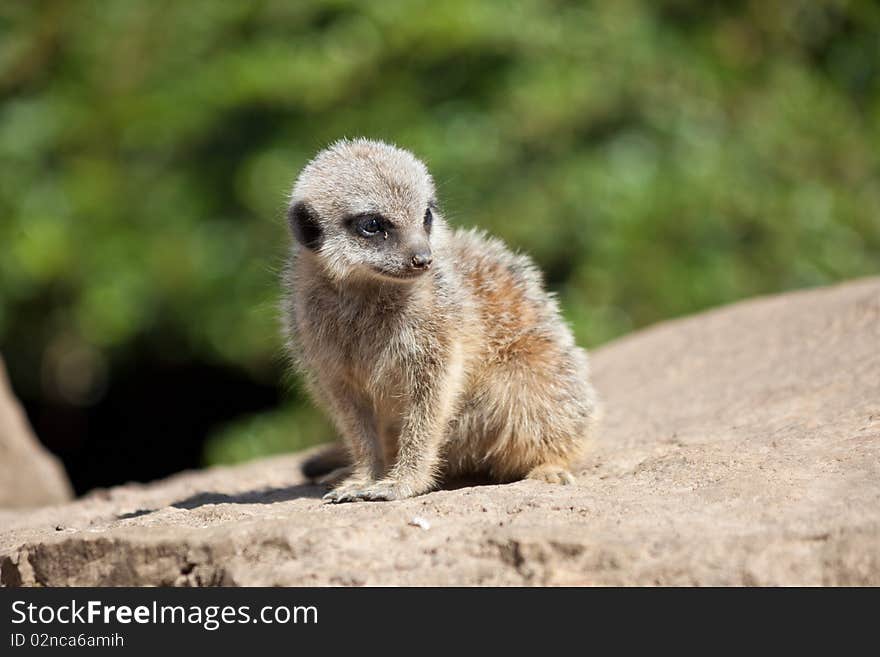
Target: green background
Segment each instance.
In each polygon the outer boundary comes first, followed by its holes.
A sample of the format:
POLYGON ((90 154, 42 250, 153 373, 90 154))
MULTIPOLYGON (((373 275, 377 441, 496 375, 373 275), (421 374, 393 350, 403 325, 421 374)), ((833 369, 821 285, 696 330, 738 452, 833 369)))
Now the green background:
MULTIPOLYGON (((236 367, 257 382, 279 381, 284 370, 277 324, 278 273, 288 243, 283 218, 284 199, 298 170, 317 150, 339 137, 363 135, 388 140, 417 152, 434 172, 444 213, 454 224, 482 226, 539 261, 581 343, 590 348, 650 323, 755 295, 824 284, 880 271, 880 9, 872 2, 473 2, 93 2, 72 0, 61 2, 5 2, 0 5, 0 349, 17 365, 16 380, 30 394, 59 394, 72 405, 99 404, 115 366, 138 344, 162 341, 193 359, 236 367)), ((291 379, 284 407, 223 426, 205 445, 206 462, 229 462, 302 446, 331 434, 291 379)))

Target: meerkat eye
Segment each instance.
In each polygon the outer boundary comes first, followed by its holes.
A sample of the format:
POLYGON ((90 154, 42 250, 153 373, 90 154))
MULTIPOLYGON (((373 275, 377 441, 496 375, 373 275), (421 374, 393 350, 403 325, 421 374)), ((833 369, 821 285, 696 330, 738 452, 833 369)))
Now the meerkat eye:
POLYGON ((432 211, 430 207, 428 207, 425 212, 424 217, 424 224, 425 228, 430 229, 433 221, 433 215, 432 211))
POLYGON ((357 225, 357 229, 360 234, 365 237, 372 237, 378 234, 381 229, 381 224, 377 217, 373 216, 365 216, 358 220, 357 225))

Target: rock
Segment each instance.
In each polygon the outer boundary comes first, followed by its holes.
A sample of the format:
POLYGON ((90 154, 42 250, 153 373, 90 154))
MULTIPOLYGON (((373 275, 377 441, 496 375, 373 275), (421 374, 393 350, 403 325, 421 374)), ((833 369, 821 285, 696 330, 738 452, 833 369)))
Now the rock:
POLYGON ((27 512, 0 512, 0 565, 4 585, 159 585, 494 584, 833 585, 880 584, 880 277, 838 286, 749 301, 640 331, 597 350, 593 359, 596 382, 606 401, 604 428, 577 475, 578 485, 565 487, 532 482, 464 487, 393 503, 321 504, 321 489, 304 484, 296 470, 302 455, 284 456, 238 466, 182 474, 150 485, 129 485, 95 493, 74 503, 27 512), (415 516, 427 521, 430 531, 409 524, 415 516))
POLYGON ((44 448, 33 434, 22 408, 14 396, 7 379, 4 364, 0 358, 0 508, 11 508, 30 507, 65 502, 71 498, 72 490, 64 470, 59 461, 44 448))

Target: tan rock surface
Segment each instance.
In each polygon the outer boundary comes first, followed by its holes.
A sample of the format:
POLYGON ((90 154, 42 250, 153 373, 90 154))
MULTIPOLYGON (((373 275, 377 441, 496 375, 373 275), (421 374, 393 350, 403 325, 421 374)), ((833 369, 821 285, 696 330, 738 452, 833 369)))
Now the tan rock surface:
POLYGON ((880 278, 834 287, 753 300, 638 332, 597 350, 593 359, 596 384, 607 402, 604 427, 573 488, 531 482, 443 490, 408 501, 327 506, 319 502, 320 489, 303 484, 297 472, 298 455, 184 474, 149 485, 129 485, 95 493, 77 502, 33 511, 0 513, 0 560, 3 584, 272 584, 460 584, 869 584, 880 585, 880 278), (429 522, 427 530, 409 523, 417 516, 429 522))
POLYGON ((66 474, 59 461, 42 446, 32 431, 22 408, 11 390, 2 358, 0 358, 0 509, 31 507, 67 501, 72 497, 72 490, 66 474))

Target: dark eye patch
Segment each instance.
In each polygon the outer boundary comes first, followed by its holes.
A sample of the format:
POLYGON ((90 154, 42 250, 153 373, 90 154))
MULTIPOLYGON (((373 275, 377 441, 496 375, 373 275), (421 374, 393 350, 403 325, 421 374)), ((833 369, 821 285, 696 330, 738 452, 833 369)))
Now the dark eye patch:
POLYGON ((323 233, 320 226, 320 222, 317 214, 305 201, 299 201, 290 207, 288 211, 288 222, 291 230, 297 241, 310 250, 316 250, 320 248, 323 238, 323 233))
POLYGON ((434 218, 434 213, 437 209, 437 201, 433 198, 429 198, 426 209, 424 215, 424 225, 426 232, 430 233, 434 218))
POLYGON ((350 218, 350 226, 353 231, 359 235, 366 238, 371 238, 381 234, 387 234, 389 227, 389 223, 383 216, 376 214, 364 214, 350 218))

